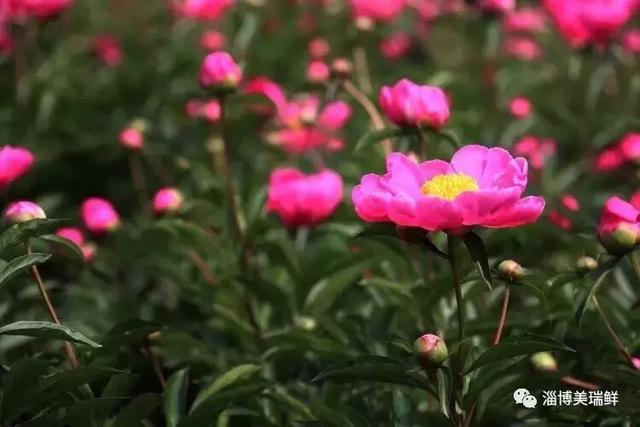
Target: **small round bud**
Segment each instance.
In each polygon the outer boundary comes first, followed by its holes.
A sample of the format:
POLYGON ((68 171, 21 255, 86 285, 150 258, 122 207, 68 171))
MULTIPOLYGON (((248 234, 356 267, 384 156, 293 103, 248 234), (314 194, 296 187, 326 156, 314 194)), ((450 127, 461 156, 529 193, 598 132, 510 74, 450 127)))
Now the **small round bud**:
POLYGON ((4 216, 6 221, 11 224, 20 223, 36 219, 45 219, 46 215, 42 208, 38 205, 29 201, 19 201, 10 204, 5 211, 4 216))
POLYGON ((540 352, 532 355, 530 359, 533 366, 537 371, 544 372, 555 372, 559 369, 556 361, 552 354, 548 352, 540 352))
POLYGON ((301 316, 296 319, 296 323, 298 327, 306 331, 312 331, 316 329, 317 325, 317 321, 313 317, 305 316, 301 316))
POLYGON ((498 273, 501 278, 508 281, 514 282, 519 280, 523 277, 524 273, 522 266, 513 260, 503 260, 498 266, 498 273))
POLYGON ((353 66, 350 60, 343 58, 336 58, 331 65, 331 71, 336 77, 345 78, 349 78, 353 71, 353 66))
POLYGON ((589 256, 581 256, 576 262, 576 268, 579 273, 586 273, 594 270, 598 268, 598 264, 597 260, 589 256))
POLYGON ((430 334, 423 335, 414 342, 413 349, 418 361, 422 367, 426 369, 439 367, 441 365, 445 362, 448 356, 448 350, 445 342, 436 335, 430 334))
POLYGON ((614 229, 608 233, 603 233, 599 234, 599 240, 603 247, 612 255, 623 255, 632 250, 636 246, 639 236, 636 227, 627 223, 622 222, 614 229))
POLYGON ((153 201, 153 210, 158 215, 177 212, 183 205, 183 197, 180 191, 174 188, 167 187, 159 190, 155 195, 153 201))
POLYGON ((634 368, 640 370, 640 358, 638 357, 632 357, 632 361, 634 368))
POLYGON ((373 20, 367 17, 357 17, 354 22, 355 27, 360 31, 367 32, 373 30, 375 23, 373 20))

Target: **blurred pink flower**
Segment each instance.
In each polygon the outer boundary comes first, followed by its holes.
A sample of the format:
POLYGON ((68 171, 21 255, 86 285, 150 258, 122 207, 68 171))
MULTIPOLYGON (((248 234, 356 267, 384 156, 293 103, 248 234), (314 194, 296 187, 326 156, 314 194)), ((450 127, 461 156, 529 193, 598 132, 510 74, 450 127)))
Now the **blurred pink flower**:
POLYGON ((281 86, 270 79, 266 77, 256 77, 244 86, 244 93, 251 94, 259 94, 264 96, 272 102, 277 109, 283 108, 287 103, 286 95, 281 86))
POLYGON ((190 19, 205 21, 215 21, 220 19, 228 9, 235 5, 235 0, 173 0, 172 5, 175 13, 182 17, 190 19))
POLYGON ((337 208, 342 198, 343 192, 343 182, 341 176, 335 172, 327 169, 315 174, 306 175, 296 169, 290 168, 281 168, 272 172, 269 181, 267 207, 267 211, 276 213, 288 227, 294 227, 316 225, 326 220, 337 208))
POLYGON ((167 187, 159 190, 155 195, 153 201, 153 207, 154 213, 161 215, 178 211, 181 207, 183 203, 183 197, 179 189, 167 187))
POLYGON ((480 0, 479 3, 481 8, 488 11, 496 13, 505 13, 511 11, 515 8, 516 4, 516 0, 480 0))
POLYGON ((640 210, 640 190, 636 190, 632 196, 631 195, 630 201, 631 205, 640 210))
POLYGON ((4 25, 0 19, 0 54, 9 55, 13 50, 13 39, 11 35, 4 25))
POLYGON ((82 232, 79 228, 73 227, 64 227, 66 228, 61 228, 56 231, 56 235, 64 238, 72 242, 80 248, 85 242, 85 238, 82 232))
POLYGON ((543 210, 545 203, 542 197, 531 196, 522 198, 528 180, 527 161, 523 158, 514 158, 503 148, 489 148, 478 145, 469 145, 457 150, 450 163, 440 160, 432 160, 417 164, 401 153, 392 153, 387 158, 387 173, 383 176, 368 174, 363 177, 359 185, 353 189, 352 198, 357 215, 367 222, 392 222, 401 226, 422 228, 431 231, 442 231, 454 234, 462 234, 478 226, 493 228, 506 228, 522 226, 537 221, 543 210))
POLYGON ((226 37, 224 33, 217 31, 213 30, 209 30, 202 33, 200 39, 200 45, 205 49, 209 51, 218 51, 224 49, 226 42, 226 37))
POLYGON ((630 250, 637 244, 640 233, 640 223, 638 222, 640 214, 639 210, 629 203, 617 197, 611 197, 606 202, 602 210, 600 220, 597 231, 598 238, 600 242, 610 253, 618 255, 623 254, 630 250))
POLYGON ((123 57, 122 51, 119 42, 115 37, 108 35, 94 37, 93 48, 95 53, 108 67, 116 67, 121 64, 123 57))
POLYGON ((28 16, 41 20, 53 18, 72 6, 74 0, 6 0, 8 7, 9 18, 18 20, 23 19, 28 16))
POLYGON ((567 217, 562 214, 556 210, 554 210, 549 213, 549 218, 552 223, 559 229, 565 231, 571 231, 573 227, 572 221, 567 217))
POLYGON ((202 86, 207 87, 214 86, 235 87, 242 82, 243 75, 242 70, 228 52, 214 52, 207 55, 203 62, 200 70, 199 79, 202 86))
POLYGON ((42 208, 38 205, 30 201, 18 201, 10 204, 7 208, 4 213, 5 220, 10 223, 19 223, 29 221, 35 219, 45 219, 46 215, 42 208))
POLYGON ((86 228, 91 232, 97 234, 102 234, 113 231, 119 227, 120 223, 120 218, 110 202, 104 199, 96 197, 92 197, 85 200, 81 207, 81 216, 86 228))
POLYGON ((546 18, 542 10, 531 8, 525 8, 513 11, 506 14, 503 19, 503 28, 509 32, 539 32, 544 31, 546 24, 546 18))
POLYGON ((307 79, 312 82, 318 83, 325 82, 329 79, 330 75, 330 69, 328 65, 324 62, 320 60, 314 60, 309 63, 307 67, 307 79))
POLYGON ((640 358, 636 357, 632 357, 632 361, 634 368, 639 369, 640 371, 640 358))
POLYGON ((622 45, 625 50, 631 53, 635 54, 640 53, 640 29, 633 29, 624 33, 622 40, 622 45))
POLYGON ((422 85, 418 85, 404 78, 392 87, 383 86, 379 95, 379 102, 384 112, 391 122, 399 126, 419 126, 424 125, 437 129, 442 128, 448 121, 450 117, 449 103, 444 91, 438 87, 422 85))
POLYGON ((508 36, 505 41, 503 48, 507 56, 523 61, 533 61, 539 59, 542 55, 542 51, 537 41, 528 37, 516 36, 508 36))
POLYGON ((120 132, 119 137, 119 141, 121 145, 128 149, 135 150, 139 150, 143 148, 144 144, 144 137, 142 132, 138 129, 134 127, 127 127, 120 132))
POLYGON ((512 99, 509 103, 509 110, 511 114, 514 118, 521 119, 525 118, 531 115, 532 111, 532 105, 528 98, 524 97, 517 97, 512 99))
POLYGON ((526 157, 533 169, 542 169, 545 165, 547 159, 556 153, 557 149, 555 141, 548 138, 540 138, 532 136, 526 136, 514 144, 513 151, 516 155, 526 157))
POLYGON ((406 32, 396 32, 384 39, 380 43, 380 51, 383 56, 388 59, 396 59, 402 57, 408 53, 411 47, 411 38, 406 32))
POLYGON ((434 19, 439 16, 442 12, 442 7, 441 3, 437 0, 415 0, 412 2, 410 2, 410 6, 412 6, 417 12, 421 19, 425 21, 429 21, 434 19))
POLYGON ((625 160, 632 162, 636 162, 640 161, 640 133, 629 133, 623 137, 623 138, 618 144, 620 152, 625 160))
POLYGON ((6 189, 10 185, 25 174, 30 170, 35 160, 33 155, 28 149, 20 147, 14 147, 8 145, 0 147, 0 190, 6 189))
POLYGON ((367 18, 374 21, 389 22, 395 19, 399 15, 400 15, 406 6, 406 0, 350 0, 351 7, 353 15, 357 18, 367 18))
POLYGON ((315 59, 319 59, 324 57, 328 55, 330 51, 330 46, 328 42, 325 38, 315 38, 309 42, 308 47, 308 52, 311 57, 315 59))
POLYGON ((623 166, 625 162, 625 158, 622 153, 618 146, 612 146, 604 149, 598 154, 595 160, 594 167, 595 172, 607 172, 615 170, 623 166))
POLYGON ((561 197, 561 204, 568 210, 572 212, 576 212, 580 210, 580 204, 576 197, 572 195, 568 194, 566 194, 561 197))

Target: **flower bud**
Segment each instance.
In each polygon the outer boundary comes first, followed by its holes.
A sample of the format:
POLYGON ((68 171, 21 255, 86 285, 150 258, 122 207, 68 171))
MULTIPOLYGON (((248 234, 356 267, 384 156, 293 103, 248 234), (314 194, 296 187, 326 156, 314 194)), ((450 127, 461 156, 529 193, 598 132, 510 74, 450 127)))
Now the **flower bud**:
POLYGON ((503 260, 498 266, 498 273, 500 277, 505 280, 513 282, 520 280, 524 275, 524 270, 520 264, 513 260, 503 260))
POLYGON ((353 65, 349 59, 343 58, 336 58, 331 65, 331 71, 336 77, 345 78, 349 78, 353 71, 353 65))
POLYGON ((207 55, 204 60, 200 70, 200 75, 199 77, 201 85, 205 87, 216 87, 235 88, 241 83, 243 76, 241 69, 228 52, 215 52, 207 55))
POLYGON ((296 325, 300 328, 306 331, 312 331, 316 329, 317 325, 317 321, 313 317, 305 316, 301 316, 297 318, 296 319, 296 325))
POLYGON ((139 150, 143 148, 144 142, 144 137, 142 132, 138 129, 131 126, 122 130, 119 135, 119 141, 122 146, 131 150, 139 150))
POLYGON ((586 273, 594 270, 598 268, 598 264, 597 260, 591 257, 587 256, 581 256, 576 262, 576 268, 579 273, 586 273))
POLYGON ((617 197, 612 197, 606 201, 603 209, 597 231, 599 241, 610 254, 617 255, 622 255, 628 252, 634 248, 638 242, 640 234, 640 224, 637 219, 640 215, 640 211, 629 203, 617 197))
POLYGON ((540 352, 532 355, 530 359, 533 366, 537 371, 544 372, 555 372, 558 370, 558 366, 556 360, 550 352, 540 352))
POLYGON ((317 83, 321 83, 325 82, 329 79, 330 75, 330 70, 327 64, 322 61, 318 60, 314 60, 308 64, 307 69, 307 78, 310 82, 317 83))
POLYGON ((83 255, 86 263, 90 263, 94 260, 96 251, 97 249, 96 245, 93 243, 89 242, 84 244, 83 244, 80 248, 83 255))
POLYGON ((38 205, 29 201, 18 201, 10 204, 5 211, 4 216, 6 221, 11 224, 20 223, 36 219, 45 219, 46 215, 42 208, 38 205))
POLYGON ((640 370, 640 358, 638 357, 632 357, 632 361, 633 365, 636 369, 640 370))
POLYGON ((96 234, 103 234, 114 230, 118 228, 120 224, 120 218, 110 202, 104 199, 93 197, 84 201, 81 207, 81 215, 85 225, 88 230, 96 234))
POLYGON ((174 188, 163 188, 155 194, 153 202, 153 209, 155 213, 159 215, 176 212, 180 209, 183 203, 183 197, 180 191, 174 188))
POLYGON ((390 121, 401 127, 409 126, 413 127, 426 126, 433 129, 440 129, 446 125, 450 117, 450 109, 448 100, 444 91, 437 86, 418 85, 406 79, 402 79, 393 86, 383 86, 379 94, 379 102, 382 110, 390 121))
POLYGON ((413 346, 415 354, 421 366, 426 369, 439 367, 441 365, 445 362, 448 356, 448 350, 445 342, 435 335, 430 334, 423 335, 415 341, 413 346))

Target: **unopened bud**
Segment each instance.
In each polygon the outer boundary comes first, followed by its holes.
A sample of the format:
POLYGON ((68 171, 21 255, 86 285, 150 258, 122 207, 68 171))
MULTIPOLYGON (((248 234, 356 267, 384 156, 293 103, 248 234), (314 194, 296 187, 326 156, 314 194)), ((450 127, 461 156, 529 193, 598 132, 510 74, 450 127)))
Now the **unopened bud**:
POLYGON ((634 225, 622 222, 616 226, 616 228, 609 232, 605 233, 606 232, 599 233, 599 240, 603 247, 612 255, 624 255, 636 246, 638 239, 638 233, 637 229, 634 225))
POLYGON ((5 211, 4 216, 6 221, 11 224, 20 223, 36 219, 45 219, 46 215, 42 208, 38 205, 29 201, 19 201, 17 202, 11 203, 5 211))
POLYGON ((336 58, 331 65, 331 71, 336 77, 345 78, 349 78, 353 71, 353 66, 350 60, 343 58, 336 58))
POLYGON ((544 372, 555 372, 559 369, 556 361, 552 354, 548 352, 540 352, 532 355, 530 359, 533 366, 537 371, 544 372))
POLYGON ((514 282, 519 280, 523 277, 524 273, 522 266, 513 260, 503 260, 498 266, 498 273, 501 278, 508 281, 514 282))
POLYGON ((444 363, 448 357, 448 350, 445 342, 436 335, 430 334, 425 334, 416 340, 413 346, 416 357, 421 366, 426 369, 438 367, 444 363))
POLYGON ((576 268, 579 273, 586 273, 594 270, 598 268, 598 264, 597 260, 589 256, 581 256, 576 262, 576 268))
POLYGON ((296 319, 296 322, 297 326, 306 331, 311 331, 315 330, 317 326, 317 322, 314 318, 307 316, 301 316, 296 319))

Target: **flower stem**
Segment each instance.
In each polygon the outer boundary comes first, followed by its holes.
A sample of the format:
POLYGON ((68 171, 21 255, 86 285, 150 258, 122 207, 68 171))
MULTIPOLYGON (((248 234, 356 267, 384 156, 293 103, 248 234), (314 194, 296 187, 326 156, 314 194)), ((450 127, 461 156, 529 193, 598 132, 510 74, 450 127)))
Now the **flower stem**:
POLYGON ((138 200, 141 209, 145 215, 149 215, 149 199, 141 163, 139 157, 134 153, 129 153, 128 157, 129 163, 129 167, 132 181, 138 200))
POLYGON ((449 262, 451 270, 456 300, 458 320, 458 334, 459 342, 462 342, 464 335, 464 321, 462 293, 461 289, 460 278, 456 254, 456 237, 449 234, 447 236, 449 258, 449 262))
POLYGON ((502 337, 504 328, 506 321, 508 309, 510 298, 510 285, 507 283, 505 283, 505 287, 501 312, 499 323, 495 335, 493 342, 493 347, 499 344, 502 337))
MULTIPOLYGON (((343 80, 343 86, 346 92, 365 110, 371 121, 373 128, 377 131, 385 129, 385 122, 373 103, 366 94, 365 94, 349 80, 343 80)), ((391 154, 391 142, 389 139, 385 139, 380 142, 385 155, 391 154)))
POLYGON ((627 360, 630 366, 634 368, 633 358, 620 338, 617 334, 608 320, 604 312, 600 306, 598 301, 595 295, 592 298, 594 305, 606 327, 612 338, 616 346, 627 360))
MULTIPOLYGON (((50 317, 55 324, 61 325, 61 323, 44 284, 41 276, 39 270, 35 264, 31 268, 31 272, 50 317)), ((75 368, 79 366, 77 355, 73 346, 69 342, 65 341, 64 344, 64 349, 72 367, 75 368)), ((27 253, 31 253, 31 248, 27 245, 27 253)))

